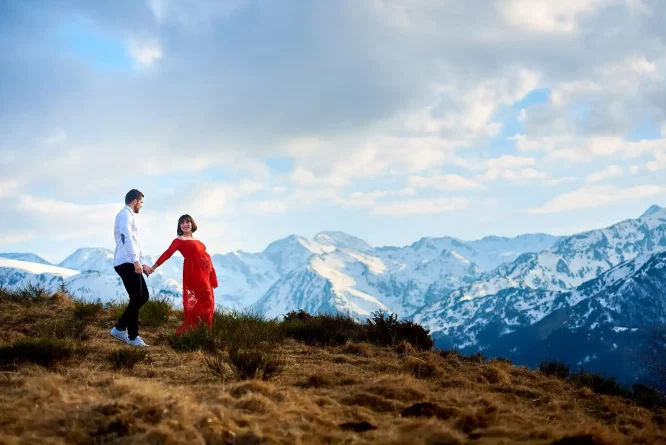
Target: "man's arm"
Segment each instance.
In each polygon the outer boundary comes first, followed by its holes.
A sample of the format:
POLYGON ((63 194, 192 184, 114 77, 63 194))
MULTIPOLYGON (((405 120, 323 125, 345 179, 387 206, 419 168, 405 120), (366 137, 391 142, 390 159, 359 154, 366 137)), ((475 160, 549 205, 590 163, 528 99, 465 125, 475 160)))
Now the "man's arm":
POLYGON ((123 211, 119 216, 119 228, 121 241, 126 250, 131 261, 134 265, 136 273, 142 273, 143 269, 140 263, 140 257, 139 250, 132 239, 131 232, 131 217, 128 212, 123 211))

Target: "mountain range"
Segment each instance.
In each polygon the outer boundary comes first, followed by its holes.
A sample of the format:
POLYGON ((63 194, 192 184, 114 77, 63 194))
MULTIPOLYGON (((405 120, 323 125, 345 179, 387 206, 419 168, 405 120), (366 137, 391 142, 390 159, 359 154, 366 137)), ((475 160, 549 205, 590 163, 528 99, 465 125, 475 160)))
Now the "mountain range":
MULTIPOLYGON (((666 245, 666 209, 653 205, 638 218, 622 221, 608 227, 562 237, 533 233, 512 238, 490 236, 470 242, 451 237, 425 237, 407 246, 374 247, 359 238, 342 232, 324 231, 309 239, 294 235, 275 241, 258 253, 235 252, 211 255, 221 284, 215 293, 217 303, 226 307, 251 308, 272 317, 300 308, 312 313, 338 311, 362 318, 379 309, 396 313, 402 318, 412 318, 429 329, 439 346, 513 357, 519 362, 534 363, 548 355, 545 351, 558 351, 574 364, 597 369, 625 354, 632 344, 644 344, 648 331, 666 320, 664 301, 664 268, 666 245), (562 342, 573 342, 577 347, 568 349, 562 342)), ((80 248, 56 266, 33 254, 0 254, 0 286, 18 286, 28 281, 52 287, 63 282, 76 297, 121 301, 127 295, 112 267, 112 251, 100 248, 80 248)), ((177 306, 181 290, 182 257, 175 256, 147 280, 152 294, 172 295, 177 306)), ((622 377, 635 378, 638 371, 630 366, 620 372, 622 377)), ((150 265, 157 258, 148 255, 150 265)))

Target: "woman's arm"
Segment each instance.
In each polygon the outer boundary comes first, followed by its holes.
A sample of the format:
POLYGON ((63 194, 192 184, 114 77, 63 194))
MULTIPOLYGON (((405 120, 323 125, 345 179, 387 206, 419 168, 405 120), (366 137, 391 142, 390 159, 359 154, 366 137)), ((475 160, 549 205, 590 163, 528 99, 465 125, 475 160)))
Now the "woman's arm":
POLYGON ((171 244, 167 250, 161 255, 152 267, 153 271, 162 264, 170 258, 178 249, 178 239, 175 239, 171 244))

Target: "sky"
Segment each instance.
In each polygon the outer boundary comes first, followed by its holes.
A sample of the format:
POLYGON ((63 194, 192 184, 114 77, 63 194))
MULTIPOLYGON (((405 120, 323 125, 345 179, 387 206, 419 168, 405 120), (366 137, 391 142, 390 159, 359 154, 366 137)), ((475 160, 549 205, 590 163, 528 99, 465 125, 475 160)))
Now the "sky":
POLYGON ((157 255, 169 247, 179 215, 190 213, 199 225, 198 235, 211 253, 262 251, 269 243, 294 233, 309 238, 323 230, 338 230, 360 237, 372 245, 407 245, 425 236, 452 236, 465 240, 530 233, 573 234, 637 217, 652 204, 666 206, 666 2, 659 0, 386 0, 294 1, 130 0, 107 1, 5 0, 0 7, 0 252, 31 252, 57 263, 79 247, 113 247, 113 221, 129 189, 137 188, 146 195, 138 219, 144 252, 157 255))

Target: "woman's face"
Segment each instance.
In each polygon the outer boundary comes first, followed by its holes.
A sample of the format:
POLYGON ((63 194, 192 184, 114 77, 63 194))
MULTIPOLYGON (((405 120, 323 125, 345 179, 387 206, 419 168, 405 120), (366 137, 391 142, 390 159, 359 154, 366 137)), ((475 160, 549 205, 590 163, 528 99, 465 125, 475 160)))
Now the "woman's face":
POLYGON ((191 221, 187 219, 180 224, 180 228, 183 233, 186 234, 191 233, 192 227, 191 221))

